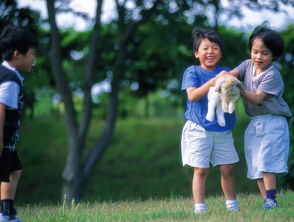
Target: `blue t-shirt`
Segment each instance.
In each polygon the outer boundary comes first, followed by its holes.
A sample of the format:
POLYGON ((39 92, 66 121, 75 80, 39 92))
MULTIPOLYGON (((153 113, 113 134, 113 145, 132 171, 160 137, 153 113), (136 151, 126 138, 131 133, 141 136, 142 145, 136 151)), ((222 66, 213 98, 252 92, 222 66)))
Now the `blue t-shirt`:
MULTIPOLYGON (((235 113, 230 114, 225 112, 226 125, 224 127, 220 126, 217 122, 217 117, 215 114, 215 120, 212 122, 206 120, 206 118, 208 107, 208 100, 207 94, 200 99, 192 103, 188 98, 187 100, 187 106, 185 114, 185 119, 192 121, 200 125, 204 128, 209 131, 214 131, 221 132, 234 129, 235 124, 235 113)), ((185 70, 183 75, 182 86, 181 90, 186 90, 187 88, 194 87, 198 88, 208 81, 216 76, 220 71, 224 70, 228 71, 230 69, 223 67, 218 66, 212 71, 208 71, 204 69, 199 66, 194 65, 189 67, 185 70)))

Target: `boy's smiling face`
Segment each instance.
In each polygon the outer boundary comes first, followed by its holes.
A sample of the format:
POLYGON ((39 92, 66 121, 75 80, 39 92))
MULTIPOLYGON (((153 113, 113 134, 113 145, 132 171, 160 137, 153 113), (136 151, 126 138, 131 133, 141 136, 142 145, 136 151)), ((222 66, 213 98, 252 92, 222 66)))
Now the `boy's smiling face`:
POLYGON ((198 49, 195 53, 195 57, 199 59, 201 65, 200 66, 204 69, 209 71, 213 71, 214 70, 222 55, 221 49, 217 43, 209 41, 208 39, 203 39, 200 44, 198 49))

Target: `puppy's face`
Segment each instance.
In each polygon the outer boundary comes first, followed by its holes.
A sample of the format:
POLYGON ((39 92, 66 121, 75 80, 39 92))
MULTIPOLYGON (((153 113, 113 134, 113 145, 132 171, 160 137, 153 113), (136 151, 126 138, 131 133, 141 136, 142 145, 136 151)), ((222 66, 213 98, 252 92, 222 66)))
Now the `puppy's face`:
POLYGON ((230 88, 234 88, 238 87, 239 83, 239 81, 235 78, 231 78, 227 79, 225 84, 224 87, 225 90, 229 90, 230 88))
POLYGON ((238 91, 243 89, 242 83, 235 77, 231 75, 227 74, 228 75, 224 75, 218 79, 217 78, 215 90, 216 91, 220 93, 227 93, 225 92, 234 93, 238 93, 238 91))
POLYGON ((230 76, 230 77, 226 79, 221 88, 220 91, 222 91, 222 93, 227 94, 232 96, 233 95, 238 95, 240 92, 241 86, 242 88, 242 83, 236 78, 232 76, 230 76))

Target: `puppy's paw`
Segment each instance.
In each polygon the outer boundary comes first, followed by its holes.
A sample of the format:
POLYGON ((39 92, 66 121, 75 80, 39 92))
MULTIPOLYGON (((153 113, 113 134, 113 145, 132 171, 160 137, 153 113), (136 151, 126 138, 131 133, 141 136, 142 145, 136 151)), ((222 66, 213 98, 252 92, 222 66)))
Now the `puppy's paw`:
POLYGON ((234 112, 235 107, 234 104, 229 104, 228 110, 228 114, 229 112, 230 114, 234 112))
POLYGON ((214 121, 214 114, 208 113, 207 112, 206 119, 211 122, 214 121))
POLYGON ((223 127, 224 127, 226 123, 225 124, 225 120, 219 119, 218 122, 219 125, 223 127))

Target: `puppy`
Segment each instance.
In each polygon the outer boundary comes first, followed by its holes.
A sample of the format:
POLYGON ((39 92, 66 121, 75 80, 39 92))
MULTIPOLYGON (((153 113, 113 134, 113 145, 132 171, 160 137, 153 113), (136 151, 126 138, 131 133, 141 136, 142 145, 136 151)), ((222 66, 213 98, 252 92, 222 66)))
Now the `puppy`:
POLYGON ((214 120, 215 112, 216 110, 217 120, 219 125, 221 126, 225 126, 226 122, 225 124, 224 112, 231 113, 233 113, 235 106, 236 101, 239 99, 240 95, 240 90, 244 90, 241 82, 235 77, 231 75, 226 73, 227 74, 224 74, 216 80, 215 86, 210 87, 208 94, 208 111, 206 117, 207 121, 212 121, 214 120))

